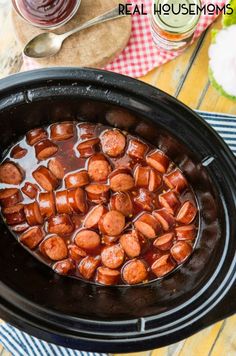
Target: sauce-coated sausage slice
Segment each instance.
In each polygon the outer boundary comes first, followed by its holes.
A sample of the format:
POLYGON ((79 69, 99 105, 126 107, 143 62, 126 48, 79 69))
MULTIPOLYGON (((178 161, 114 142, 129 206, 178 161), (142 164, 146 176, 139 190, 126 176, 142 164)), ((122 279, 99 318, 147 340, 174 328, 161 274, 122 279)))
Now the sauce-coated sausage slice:
POLYGON ((48 135, 45 129, 41 128, 37 128, 30 131, 26 134, 26 139, 27 143, 31 146, 35 145, 36 143, 48 137, 48 135))
POLYGON ((0 205, 4 208, 5 208, 16 205, 22 201, 22 195, 20 190, 16 188, 7 188, 5 189, 1 189, 0 192, 0 205))
POLYGON ((148 188, 150 192, 154 192, 160 187, 162 183, 162 179, 160 174, 152 169, 151 168, 150 172, 148 188))
POLYGON ((51 173, 49 169, 43 166, 39 166, 32 174, 34 178, 37 182, 44 190, 48 191, 52 191, 56 189, 57 188, 59 184, 59 180, 51 173))
POLYGON ((175 223, 175 219, 173 216, 167 209, 163 208, 163 209, 156 210, 152 213, 154 217, 158 220, 161 225, 163 230, 165 231, 169 231, 174 225, 175 223))
POLYGON ((110 200, 110 204, 111 210, 116 210, 120 212, 126 217, 132 217, 134 209, 133 208, 133 204, 130 196, 129 193, 125 192, 120 192, 113 195, 112 196, 110 200))
POLYGON ((119 271, 110 269, 106 267, 98 267, 97 271, 96 280, 99 283, 105 285, 113 285, 117 284, 118 281, 120 276, 120 272, 119 271))
POLYGON ((88 123, 82 123, 78 125, 79 135, 80 139, 82 140, 91 138, 95 137, 96 125, 88 123))
POLYGON ((69 203, 68 198, 68 191, 66 190, 62 191, 58 191, 55 193, 55 197, 56 209, 58 214, 72 214, 72 209, 69 203))
POLYGON ((115 236, 120 235, 123 230, 125 226, 125 219, 124 215, 117 211, 112 210, 103 215, 99 222, 99 229, 102 233, 106 235, 115 236))
POLYGON ((65 174, 63 165, 61 163, 57 158, 52 158, 49 162, 48 164, 48 168, 54 176, 58 179, 63 179, 65 174))
POLYGON ((119 241, 123 249, 128 257, 133 258, 137 257, 140 255, 141 251, 141 246, 136 232, 134 231, 130 232, 123 235, 122 235, 119 241))
POLYGON ((144 167, 140 165, 136 167, 134 172, 135 186, 138 187, 148 188, 149 184, 150 172, 150 167, 144 167))
POLYGON ((67 275, 75 269, 74 263, 70 259, 66 259, 61 261, 56 262, 53 266, 53 270, 57 273, 61 275, 67 275))
POLYGON ((148 146, 144 143, 138 140, 132 139, 131 139, 128 146, 127 154, 132 158, 140 160, 144 160, 145 158, 145 156, 148 150, 148 146))
POLYGON ((132 285, 144 282, 148 277, 148 272, 147 268, 145 264, 142 260, 137 260, 132 260, 126 263, 123 268, 122 271, 122 276, 125 283, 128 284, 132 285))
POLYGON ((120 236, 115 236, 103 235, 102 238, 102 243, 104 243, 106 245, 112 245, 119 240, 120 236))
POLYGON ((108 177, 111 172, 111 167, 109 163, 103 155, 99 154, 98 154, 91 157, 88 162, 88 173, 91 180, 91 181, 98 182, 106 181, 108 177))
POLYGON ((17 233, 22 233, 24 232, 30 227, 27 222, 23 222, 23 223, 18 224, 11 227, 12 231, 16 232, 17 233))
POLYGON ((53 124, 50 129, 51 131, 51 139, 55 140, 56 141, 61 141, 66 140, 74 136, 74 124, 70 122, 63 122, 61 123, 53 124))
POLYGON ((121 155, 124 151, 126 144, 126 139, 124 135, 122 134, 120 130, 116 129, 111 129, 113 130, 107 130, 102 133, 101 138, 102 149, 104 153, 111 157, 117 157, 121 155))
POLYGON ((108 185, 100 184, 91 184, 87 186, 86 185, 85 190, 86 192, 89 200, 93 202, 98 204, 103 203, 107 203, 109 199, 110 193, 110 189, 108 185))
POLYGON ((6 220, 6 223, 10 225, 14 225, 19 224, 23 222, 25 222, 26 219, 24 211, 24 205, 22 204, 17 204, 17 205, 5 208, 4 208, 2 212, 6 220))
POLYGON ((79 188, 73 190, 69 190, 67 194, 69 205, 73 212, 78 213, 86 213, 88 209, 88 203, 87 205, 86 195, 83 189, 79 188))
POLYGON ((77 172, 71 173, 65 177, 65 184, 67 189, 82 187, 88 185, 90 182, 89 176, 87 171, 86 170, 82 170, 77 172))
POLYGON ((174 215, 180 204, 180 202, 177 196, 174 191, 167 191, 169 192, 162 193, 159 197, 159 201, 161 205, 162 206, 167 209, 170 213, 174 215))
POLYGON ((134 197, 134 201, 137 206, 141 209, 145 211, 152 211, 154 206, 153 200, 153 196, 152 195, 147 189, 141 188, 138 191, 138 195, 134 197))
POLYGON ((191 201, 186 201, 182 206, 177 215, 176 220, 177 221, 184 224, 190 224, 195 218, 197 213, 197 209, 196 208, 191 201))
POLYGON ((89 251, 97 249, 100 245, 100 236, 95 232, 91 230, 82 230, 76 234, 75 238, 75 242, 77 246, 84 250, 89 251))
POLYGON ((91 279, 95 273, 96 270, 100 263, 100 256, 92 257, 94 256, 88 256, 84 258, 83 258, 79 265, 79 271, 82 276, 86 279, 91 279))
POLYGON ((33 202, 24 206, 24 210, 26 218, 27 221, 29 225, 33 226, 36 225, 40 225, 43 223, 43 219, 40 210, 39 205, 37 202, 33 202))
POLYGON ((9 162, 2 163, 0 166, 0 183, 3 183, 17 185, 23 182, 24 176, 22 169, 16 164, 12 162, 8 161, 9 162))
POLYGON ((152 264, 151 268, 153 273, 159 278, 164 276, 170 272, 175 268, 175 264, 171 259, 169 254, 165 255, 164 255, 158 259, 152 264))
POLYGON ((55 261, 61 260, 66 258, 68 254, 68 250, 65 242, 63 238, 59 236, 55 235, 53 236, 48 238, 42 242, 40 246, 40 250, 48 257, 52 260, 55 261))
POLYGON ((35 150, 36 156, 38 159, 39 160, 45 160, 50 157, 57 153, 58 149, 58 146, 48 139, 46 139, 39 142, 35 145, 35 150))
POLYGON ((105 247, 102 251, 101 256, 102 261, 103 265, 109 268, 114 269, 115 269, 121 266, 124 260, 125 256, 125 255, 124 251, 120 245, 116 244, 114 245, 105 247))
POLYGON ((183 192, 187 187, 188 185, 187 181, 184 176, 182 172, 178 169, 175 170, 167 174, 163 177, 165 183, 170 189, 174 189, 179 193, 183 192))
POLYGON ((38 227, 34 227, 28 230, 21 235, 19 241, 30 249, 32 250, 32 249, 36 248, 43 239, 44 238, 44 234, 41 228, 37 226, 38 227))
POLYGON ((23 148, 18 144, 19 145, 16 145, 11 151, 11 155, 10 153, 11 158, 18 159, 20 159, 24 157, 27 153, 28 152, 27 149, 23 148))
POLYGON ((191 240, 195 239, 196 235, 196 229, 195 225, 188 225, 184 226, 176 227, 175 230, 177 238, 177 240, 191 240))
POLYGON ((74 225, 69 215, 65 214, 60 214, 62 215, 58 215, 51 217, 48 221, 48 232, 54 234, 62 235, 62 236, 71 234, 74 230, 74 225))
POLYGON ((116 175, 111 177, 110 180, 110 188, 115 192, 125 192, 132 189, 133 188, 135 183, 133 178, 130 174, 124 173, 119 173, 116 175))
POLYGON ((79 152, 81 158, 87 158, 93 155, 98 150, 99 142, 100 144, 100 139, 98 138, 91 138, 93 139, 89 139, 78 144, 77 149, 79 152))
POLYGON ((50 218, 50 217, 55 215, 56 211, 55 207, 55 203, 54 196, 53 192, 44 192, 39 194, 38 203, 39 201, 39 206, 42 217, 46 218, 50 218))
POLYGON ((150 214, 144 213, 146 214, 141 215, 134 223, 135 228, 142 234, 149 239, 154 239, 160 231, 160 225, 158 221, 150 214))
POLYGON ((33 199, 37 197, 38 191, 38 187, 36 185, 29 182, 26 182, 23 188, 21 189, 23 193, 31 199, 33 199))
POLYGON ((146 163, 147 161, 148 165, 155 169, 159 172, 161 173, 165 173, 167 171, 169 164, 169 159, 162 151, 158 150, 156 150, 148 155, 146 158, 146 163))
POLYGON ((170 249, 172 247, 174 238, 174 233, 172 232, 165 234, 159 237, 154 241, 153 245, 158 248, 158 249, 162 251, 166 251, 170 249))
POLYGON ((102 205, 97 205, 99 206, 95 206, 92 210, 91 209, 85 218, 84 222, 84 226, 89 229, 92 228, 97 228, 98 226, 98 224, 103 215, 107 212, 107 209, 102 205))
POLYGON ((69 253, 69 257, 74 260, 78 262, 80 262, 82 259, 83 258, 87 256, 87 255, 86 251, 85 251, 79 247, 75 245, 69 245, 68 247, 69 253))
POLYGON ((178 264, 183 263, 189 257, 192 252, 192 246, 188 243, 184 241, 178 241, 178 242, 174 244, 170 251, 172 256, 178 264))

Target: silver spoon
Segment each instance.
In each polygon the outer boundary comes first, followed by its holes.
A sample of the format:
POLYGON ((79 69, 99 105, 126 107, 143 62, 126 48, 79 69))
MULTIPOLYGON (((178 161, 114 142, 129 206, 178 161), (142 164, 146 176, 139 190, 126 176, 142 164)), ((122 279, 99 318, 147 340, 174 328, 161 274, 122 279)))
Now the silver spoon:
POLYGON ((47 33, 43 33, 38 35, 28 42, 23 51, 23 52, 27 57, 36 58, 43 58, 52 56, 59 52, 61 48, 62 44, 66 38, 78 32, 98 24, 120 17, 124 16, 122 13, 120 16, 119 11, 117 7, 99 16, 92 19, 78 27, 72 30, 62 34, 47 33))

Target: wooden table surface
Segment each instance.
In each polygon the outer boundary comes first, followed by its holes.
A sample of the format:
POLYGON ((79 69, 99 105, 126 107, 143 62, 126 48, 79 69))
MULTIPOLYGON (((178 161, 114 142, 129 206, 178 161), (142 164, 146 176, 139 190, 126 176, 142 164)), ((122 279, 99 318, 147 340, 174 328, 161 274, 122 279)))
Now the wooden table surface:
MULTIPOLYGON (((221 28, 220 18, 202 37, 181 55, 176 59, 164 65, 157 69, 152 70, 148 75, 140 79, 165 91, 174 96, 192 108, 201 110, 218 112, 236 114, 236 103, 219 95, 210 84, 208 78, 208 49, 211 35, 210 32, 212 28, 221 28)), ((129 354, 132 356, 136 355, 145 356, 215 356, 232 356, 236 355, 236 315, 214 325, 185 340, 171 346, 148 352, 144 352, 137 354, 129 354)), ((1 24, 0 33, 0 77, 19 71, 22 65, 21 49, 15 40, 9 15, 9 0, 0 0, 0 20, 1 24)), ((5 356, 9 355, 0 344, 0 356, 5 356)))

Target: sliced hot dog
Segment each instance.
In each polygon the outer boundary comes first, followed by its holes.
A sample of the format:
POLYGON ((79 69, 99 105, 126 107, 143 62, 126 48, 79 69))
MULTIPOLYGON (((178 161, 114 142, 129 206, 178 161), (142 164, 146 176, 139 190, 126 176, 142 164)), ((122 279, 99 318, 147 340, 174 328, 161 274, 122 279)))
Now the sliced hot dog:
POLYGON ((160 225, 158 221, 150 214, 144 213, 146 214, 141 215, 134 223, 135 228, 142 234, 149 239, 154 239, 160 231, 160 225))
POLYGON ((17 204, 17 205, 9 207, 3 209, 3 214, 6 220, 6 223, 10 225, 14 225, 19 224, 23 222, 25 222, 26 219, 24 211, 24 205, 22 204, 17 204))
POLYGON ((50 217, 55 215, 56 212, 55 205, 54 195, 53 192, 45 192, 39 194, 38 203, 39 201, 39 206, 42 217, 46 218, 50 218, 50 217))
POLYGON ((100 184, 91 184, 87 186, 86 185, 85 190, 86 192, 89 200, 92 202, 99 204, 102 203, 107 203, 109 199, 110 193, 110 189, 108 185, 100 184))
POLYGON ((98 224, 103 215, 107 212, 107 209, 102 205, 97 205, 99 206, 95 206, 92 210, 91 209, 85 218, 84 222, 84 226, 89 229, 92 228, 97 228, 98 226, 98 224))
POLYGON ((32 226, 36 225, 40 225, 43 223, 43 219, 40 211, 39 206, 37 202, 33 202, 33 203, 28 204, 24 206, 24 210, 27 222, 28 222, 28 224, 32 226))
POLYGON ((154 207, 153 202, 153 197, 151 193, 146 189, 142 188, 141 187, 138 191, 138 196, 137 194, 134 198, 134 201, 137 206, 143 210, 148 211, 152 211, 154 207))
POLYGON ((98 267, 97 271, 96 280, 99 283, 105 285, 113 285, 117 284, 118 281, 120 276, 120 272, 116 270, 114 270, 104 267, 98 267))
POLYGON ((184 191, 187 187, 188 185, 187 181, 182 172, 178 169, 175 170, 167 174, 163 177, 165 183, 170 189, 174 189, 178 192, 180 193, 184 191))
POLYGON ((175 223, 175 219, 171 213, 165 208, 157 210, 156 210, 152 213, 154 217, 158 220, 161 225, 163 230, 165 231, 169 231, 173 226, 175 223))
POLYGON ((31 146, 35 145, 36 143, 48 137, 48 135, 44 128, 37 128, 30 131, 26 134, 26 139, 27 143, 31 146))
POLYGON ((178 264, 182 263, 191 255, 192 251, 192 246, 188 243, 184 241, 180 241, 176 243, 175 243, 171 249, 170 251, 172 256, 178 264))
POLYGON ((132 217, 134 209, 133 208, 133 204, 130 196, 129 193, 125 192, 120 192, 113 195, 112 196, 110 200, 110 206, 112 210, 116 210, 120 212, 126 217, 132 217))
POLYGON ((134 172, 135 186, 138 187, 148 188, 149 184, 150 174, 150 167, 144 167, 140 165, 138 166, 137 166, 134 172))
POLYGON ((126 137, 122 134, 120 130, 116 129, 111 129, 113 130, 106 130, 106 131, 102 133, 101 138, 102 149, 104 153, 111 157, 117 157, 121 155, 124 151, 126 144, 126 137))
POLYGON ((53 236, 48 238, 41 243, 40 248, 41 252, 43 253, 52 260, 55 261, 61 260, 66 258, 68 254, 68 250, 65 242, 63 238, 59 236, 55 235, 53 236))
POLYGON ((160 174, 152 169, 151 168, 150 172, 148 188, 150 192, 154 192, 160 187, 162 183, 162 179, 160 174))
POLYGON ((146 157, 146 161, 148 165, 155 169, 159 172, 161 173, 165 173, 167 170, 169 166, 169 159, 162 151, 158 150, 155 151, 151 153, 146 157))
POLYGON ((21 190, 23 193, 31 199, 37 198, 36 197, 38 193, 38 187, 36 185, 29 182, 26 182, 24 186, 21 190))
POLYGON ((52 191, 56 189, 57 188, 59 184, 59 180, 51 173, 49 169, 43 166, 39 166, 32 174, 34 178, 37 182, 44 190, 48 191, 52 191))
POLYGON ((27 222, 25 222, 12 226, 11 227, 12 231, 16 232, 17 233, 22 233, 24 232, 30 227, 27 222))
POLYGON ((12 162, 8 161, 9 162, 2 163, 0 166, 0 183, 3 183, 17 185, 23 182, 24 176, 22 169, 16 164, 12 162))
POLYGON ((57 153, 58 149, 58 146, 48 139, 45 139, 35 144, 35 150, 36 156, 38 159, 39 160, 45 160, 50 157, 57 153))
POLYGON ((96 125, 88 123, 82 123, 78 125, 79 135, 80 139, 83 139, 81 140, 92 138, 96 136, 95 132, 96 130, 96 125))
POLYGON ((100 139, 98 138, 92 138, 87 140, 86 140, 78 144, 77 149, 79 153, 81 158, 87 158, 93 155, 98 150, 99 142, 100 144, 100 139))
POLYGON ((170 272, 175 268, 175 264, 171 259, 169 254, 165 255, 164 255, 158 259, 152 264, 151 268, 153 273, 159 278, 164 276, 170 272))
POLYGON ((49 162, 48 164, 48 168, 54 176, 58 179, 63 179, 65 174, 64 171, 64 169, 60 161, 56 158, 52 158, 49 162))
POLYGON ((82 276, 86 279, 91 279, 95 273, 96 270, 100 263, 100 257, 98 256, 94 257, 90 256, 88 256, 83 259, 82 260, 79 265, 79 271, 82 276))
POLYGON ((89 251, 97 249, 100 245, 100 236, 95 232, 91 230, 82 230, 76 234, 75 238, 75 242, 77 246, 84 250, 89 251))
POLYGON ((172 191, 167 191, 169 192, 162 193, 159 197, 159 201, 161 206, 167 209, 170 213, 174 215, 180 204, 180 202, 176 194, 172 191))
POLYGON ((10 156, 15 159, 20 159, 24 157, 27 153, 28 151, 26 150, 28 149, 22 148, 19 144, 12 148, 10 156))
POLYGON ((133 258, 137 257, 140 255, 141 251, 141 246, 136 232, 134 231, 130 232, 123 235, 122 235, 119 241, 123 249, 128 257, 133 258))
POLYGON ((61 275, 67 275, 75 269, 75 266, 73 262, 69 259, 64 259, 66 260, 56 262, 53 267, 53 270, 57 273, 61 275))
POLYGON ((55 140, 56 141, 61 141, 66 140, 74 136, 74 124, 70 122, 61 122, 63 123, 53 124, 50 129, 51 133, 51 139, 55 140))
POLYGON ((69 203, 68 198, 68 191, 66 190, 62 191, 58 191, 55 193, 55 197, 56 209, 58 214, 72 214, 72 209, 69 203))
POLYGON ((106 235, 115 236, 120 235, 123 230, 125 226, 125 219, 124 215, 117 211, 112 210, 114 211, 110 211, 103 215, 99 222, 99 229, 102 233, 106 235))
POLYGON ((196 235, 196 229, 195 225, 188 225, 184 226, 176 227, 175 230, 177 238, 177 240, 191 240, 195 239, 196 235))
POLYGON ((62 236, 71 234, 74 230, 74 225, 69 215, 65 214, 60 214, 62 215, 58 215, 51 217, 48 221, 48 232, 54 234, 62 235, 62 236))
POLYGON ((0 204, 3 208, 7 208, 8 207, 13 206, 21 202, 23 198, 20 190, 16 188, 8 188, 4 189, 1 189, 0 192, 0 204))
POLYGON ((43 239, 44 237, 44 233, 41 228, 37 226, 30 229, 25 232, 20 236, 19 241, 30 249, 32 249, 36 248, 43 239))
POLYGON ((145 158, 145 156, 148 150, 148 146, 144 143, 138 140, 132 139, 129 142, 127 153, 130 157, 136 159, 140 160, 144 160, 145 158))
POLYGON ((84 250, 79 247, 75 245, 69 245, 68 247, 69 253, 69 257, 74 260, 78 262, 79 262, 83 259, 82 258, 86 257, 87 253, 84 250))
POLYGON ((88 203, 87 205, 86 195, 83 189, 79 188, 71 190, 69 190, 67 194, 68 200, 69 205, 73 212, 78 213, 86 213, 88 209, 88 203))
POLYGON ((116 244, 114 245, 105 247, 102 251, 101 256, 102 262, 104 266, 113 269, 115 269, 121 266, 124 260, 125 256, 125 255, 124 251, 120 245, 116 244))
POLYGON ((148 272, 147 268, 145 264, 142 260, 137 260, 132 260, 126 263, 123 268, 122 271, 122 276, 125 283, 128 284, 132 285, 144 282, 148 277, 148 272))
POLYGON ((172 247, 174 238, 174 233, 172 232, 163 235, 159 237, 154 241, 153 245, 159 249, 159 250, 166 251, 170 249, 172 247))
POLYGON ((88 173, 91 180, 92 181, 97 182, 106 181, 108 177, 111 172, 111 167, 109 163, 103 155, 99 154, 98 154, 91 157, 88 162, 88 173))
POLYGON ((124 173, 119 173, 114 176, 110 177, 110 188, 115 192, 125 192, 132 189, 134 187, 135 183, 133 178, 130 174, 124 173))
POLYGON ((185 224, 189 224, 195 219, 197 212, 197 210, 194 204, 190 201, 186 201, 182 206, 177 215, 176 220, 181 223, 185 224))
POLYGON ((82 171, 75 172, 70 174, 65 177, 65 184, 67 189, 82 187, 88 185, 90 181, 88 173, 86 170, 80 170, 82 171))

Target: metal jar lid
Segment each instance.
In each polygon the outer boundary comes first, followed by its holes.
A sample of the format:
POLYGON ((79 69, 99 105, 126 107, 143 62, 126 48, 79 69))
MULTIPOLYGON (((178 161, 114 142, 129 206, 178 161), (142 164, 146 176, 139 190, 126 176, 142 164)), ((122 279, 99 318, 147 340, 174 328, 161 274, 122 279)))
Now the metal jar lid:
POLYGON ((152 17, 158 27, 164 31, 174 34, 184 34, 192 31, 196 26, 199 20, 200 16, 200 11, 197 11, 197 7, 201 6, 200 0, 153 0, 153 10, 152 17), (185 14, 182 14, 186 12, 186 8, 192 11, 185 14), (154 9, 158 9, 158 13, 154 14, 154 9), (177 13, 179 10, 180 6, 182 10, 178 15, 177 13), (174 12, 172 12, 172 7, 174 8, 174 12), (184 5, 184 11, 183 7, 184 5))

